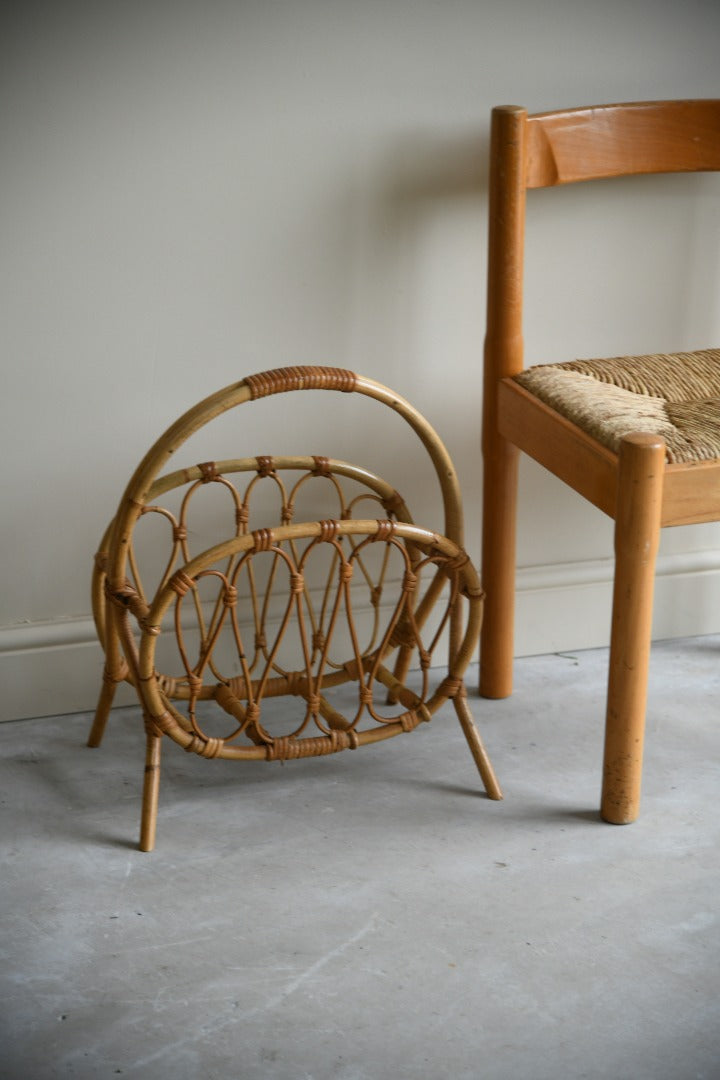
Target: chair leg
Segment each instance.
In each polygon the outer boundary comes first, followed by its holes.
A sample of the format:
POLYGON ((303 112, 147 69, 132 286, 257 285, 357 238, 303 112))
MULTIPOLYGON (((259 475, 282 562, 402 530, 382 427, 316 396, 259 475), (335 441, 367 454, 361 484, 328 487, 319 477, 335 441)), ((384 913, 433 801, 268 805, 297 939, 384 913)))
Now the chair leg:
POLYGON ((457 715, 481 777, 488 797, 494 800, 501 800, 503 796, 492 765, 485 749, 469 708, 467 704, 466 689, 463 685, 453 699, 457 715))
POLYGON ((625 438, 620 449, 615 538, 615 571, 604 756, 601 813, 604 820, 614 824, 626 824, 635 820, 639 812, 651 629, 655 562, 659 540, 665 453, 664 442, 656 436, 637 434, 625 438))
POLYGON ((161 735, 152 730, 151 725, 147 723, 146 744, 146 753, 142 805, 141 828, 139 849, 145 853, 154 850, 155 842, 160 775, 161 751, 161 735))
POLYGON ((480 665, 480 694, 487 698, 503 698, 512 694, 515 590, 515 553, 518 450, 496 435, 485 449, 482 542, 482 586, 486 593, 481 640, 480 665))

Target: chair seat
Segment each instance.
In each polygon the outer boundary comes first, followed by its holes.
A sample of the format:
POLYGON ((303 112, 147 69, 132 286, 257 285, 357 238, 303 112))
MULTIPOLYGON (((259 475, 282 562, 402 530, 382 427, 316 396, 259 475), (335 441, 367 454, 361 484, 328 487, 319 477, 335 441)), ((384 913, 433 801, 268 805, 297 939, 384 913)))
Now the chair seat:
POLYGON ((720 348, 683 353, 647 355, 573 361, 566 363, 534 366, 514 377, 517 383, 611 450, 618 452, 621 440, 628 434, 639 431, 659 435, 665 440, 668 463, 689 463, 720 458, 720 348))

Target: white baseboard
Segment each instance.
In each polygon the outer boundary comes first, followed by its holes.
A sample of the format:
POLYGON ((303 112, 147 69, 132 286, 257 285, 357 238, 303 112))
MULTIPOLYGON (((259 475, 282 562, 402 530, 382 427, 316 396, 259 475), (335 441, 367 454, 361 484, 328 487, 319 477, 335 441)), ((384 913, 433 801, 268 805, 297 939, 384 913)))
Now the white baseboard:
MULTIPOLYGON (((603 647, 609 644, 614 563, 611 559, 522 568, 518 572, 515 628, 515 656, 523 656, 603 647)), ((657 561, 653 621, 653 640, 720 633, 720 551, 701 551, 660 556, 657 561)))
MULTIPOLYGON (((0 628, 0 685, 3 691, 0 721, 30 718, 94 710, 104 663, 91 617, 82 617, 0 628)), ((525 568, 519 571, 516 616, 516 655, 521 656, 607 646, 609 635, 613 561, 603 560, 525 568)), ((663 556, 658 560, 653 630, 655 639, 720 633, 720 552, 700 552, 663 556)), ((133 703, 133 690, 124 686, 118 690, 117 704, 133 703)))

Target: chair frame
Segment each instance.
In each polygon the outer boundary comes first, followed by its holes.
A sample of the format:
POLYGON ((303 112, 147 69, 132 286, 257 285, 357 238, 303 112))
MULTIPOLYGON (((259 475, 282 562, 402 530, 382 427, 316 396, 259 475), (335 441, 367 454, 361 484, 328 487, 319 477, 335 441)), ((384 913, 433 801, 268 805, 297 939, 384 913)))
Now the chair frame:
POLYGON ((482 578, 487 595, 481 641, 480 693, 487 698, 504 698, 512 692, 518 451, 526 453, 615 520, 615 563, 601 807, 602 818, 611 823, 624 824, 635 820, 639 811, 656 551, 661 527, 720 520, 720 460, 685 465, 667 464, 663 439, 636 433, 625 438, 616 455, 512 380, 524 367, 523 320, 523 256, 527 190, 598 179, 654 173, 720 171, 720 99, 615 104, 530 115, 522 106, 498 106, 492 113, 489 212, 487 322, 485 343, 483 423, 484 491, 482 578))

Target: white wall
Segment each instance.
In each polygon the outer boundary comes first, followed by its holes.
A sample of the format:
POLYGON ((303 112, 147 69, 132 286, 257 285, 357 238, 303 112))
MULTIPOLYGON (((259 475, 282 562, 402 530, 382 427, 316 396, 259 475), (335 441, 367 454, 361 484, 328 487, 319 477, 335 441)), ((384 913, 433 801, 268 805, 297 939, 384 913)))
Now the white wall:
MULTIPOLYGON (((88 584, 93 552, 130 472, 151 441, 184 409, 205 394, 256 370, 298 362, 351 367, 389 384, 414 402, 442 433, 459 469, 466 496, 468 547, 479 557, 480 363, 484 323, 486 166, 489 112, 494 103, 523 103, 534 111, 582 103, 720 95, 720 7, 715 0, 591 0, 222 0, 109 3, 68 1, 17 5, 0 27, 0 160, 2 400, 2 571, 0 663, 5 719, 92 707, 101 663, 89 616, 88 584)), ((584 186, 559 203, 549 191, 536 198, 529 242, 527 342, 531 360, 675 347, 700 347, 720 341, 720 219, 718 178, 652 178, 645 187, 584 186), (587 207, 610 211, 611 227, 586 231, 587 207), (580 239, 587 255, 581 271, 567 272, 571 242, 580 239), (667 227, 660 235, 649 219, 660 208, 667 227)), ((609 523, 533 466, 523 476, 520 555, 519 652, 575 648, 607 642, 611 537, 609 523)), ((718 529, 709 526, 665 534, 655 624, 659 636, 720 630, 718 529)), ((325 398, 312 398, 315 424, 296 450, 337 454, 341 436, 355 457, 371 465, 378 451, 349 420, 328 417, 325 398)), ((413 455, 391 446, 392 476, 422 522, 434 512, 424 501, 424 485, 408 481, 413 455)), ((242 453, 280 449, 263 431, 242 453)))

